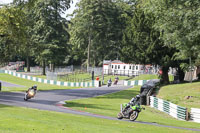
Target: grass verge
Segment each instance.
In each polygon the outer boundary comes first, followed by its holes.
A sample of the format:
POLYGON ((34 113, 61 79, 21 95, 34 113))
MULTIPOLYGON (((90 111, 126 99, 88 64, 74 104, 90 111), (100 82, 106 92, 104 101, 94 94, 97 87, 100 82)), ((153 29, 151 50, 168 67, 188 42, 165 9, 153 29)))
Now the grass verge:
POLYGON ((34 85, 37 85, 38 86, 38 90, 47 90, 62 89, 67 89, 78 88, 76 87, 69 87, 61 86, 46 84, 33 81, 25 79, 24 79, 17 77, 7 74, 4 74, 0 73, 0 80, 3 81, 11 83, 21 85, 26 87, 7 87, 3 86, 2 89, 2 91, 22 91, 26 90, 30 87, 34 85))
POLYGON ((179 105, 184 107, 191 108, 200 108, 200 82, 195 82, 193 83, 187 83, 179 84, 169 85, 161 87, 159 92, 158 97, 166 100, 179 105))
MULTIPOLYGON (((67 101, 67 104, 65 106, 75 109, 102 115, 116 117, 117 114, 120 110, 120 104, 123 103, 128 103, 131 98, 139 93, 139 86, 134 88, 133 88, 119 92, 102 96, 92 98, 84 99, 77 100, 67 101)), ((137 121, 151 122, 160 124, 165 125, 175 126, 191 128, 199 128, 199 124, 197 123, 182 121, 176 119, 164 113, 149 107, 144 107, 147 109, 145 110, 144 110, 140 113, 138 118, 137 121)))
POLYGON ((122 121, 118 121, 96 118, 83 116, 70 114, 61 113, 48 111, 43 111, 35 109, 31 109, 19 107, 8 106, 4 105, 0 105, 0 132, 3 133, 95 133, 126 133, 139 132, 143 133, 150 132, 160 132, 165 133, 169 132, 184 133, 193 132, 179 129, 160 127, 149 125, 145 125, 145 127, 144 128, 144 124, 134 123, 122 121))

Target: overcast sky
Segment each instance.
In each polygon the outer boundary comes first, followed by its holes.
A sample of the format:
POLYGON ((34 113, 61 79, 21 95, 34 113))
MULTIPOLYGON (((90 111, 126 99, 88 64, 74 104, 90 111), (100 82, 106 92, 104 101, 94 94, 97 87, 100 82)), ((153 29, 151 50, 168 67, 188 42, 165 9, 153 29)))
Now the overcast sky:
MULTIPOLYGON (((75 4, 78 3, 76 2, 80 0, 72 0, 74 1, 72 5, 71 3, 71 8, 66 11, 66 14, 71 14, 75 8, 75 4)), ((13 0, 0 0, 0 4, 5 4, 13 2, 13 0)), ((63 15, 62 14, 62 16, 63 16, 63 15)))

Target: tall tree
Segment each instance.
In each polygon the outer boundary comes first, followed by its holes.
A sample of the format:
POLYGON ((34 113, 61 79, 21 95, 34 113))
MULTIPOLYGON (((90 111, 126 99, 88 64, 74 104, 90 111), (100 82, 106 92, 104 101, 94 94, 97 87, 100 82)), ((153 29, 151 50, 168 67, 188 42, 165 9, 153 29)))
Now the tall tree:
POLYGON ((25 13, 17 7, 15 6, 5 6, 1 8, 0 9, 0 46, 1 44, 0 50, 1 62, 5 62, 10 60, 17 55, 19 55, 21 52, 21 44, 23 44, 27 42, 26 33, 26 21, 25 17, 23 17, 25 13))
POLYGON ((76 55, 80 55, 81 60, 82 58, 82 64, 85 60, 87 62, 87 66, 92 65, 94 66, 99 65, 102 63, 103 59, 112 59, 117 58, 119 49, 119 45, 122 33, 121 30, 122 28, 119 19, 118 19, 120 12, 119 8, 117 7, 115 2, 108 0, 104 0, 100 1, 96 0, 82 0, 77 4, 78 8, 75 10, 74 14, 75 14, 74 18, 72 18, 71 23, 72 23, 70 27, 71 42, 76 55))
POLYGON ((151 0, 147 2, 146 3, 146 12, 150 12, 154 14, 155 17, 156 15, 156 22, 153 26, 158 29, 160 32, 162 36, 161 37, 164 41, 165 45, 172 47, 174 47, 179 50, 175 55, 176 59, 180 59, 189 61, 190 56, 195 64, 200 66, 200 55, 199 51, 200 45, 199 46, 200 40, 200 22, 199 24, 200 16, 200 1, 198 0, 183 0, 179 1, 167 0, 169 1, 163 0, 151 0))
POLYGON ((31 30, 33 28, 34 22, 32 15, 32 12, 31 12, 34 7, 34 4, 39 0, 13 0, 13 4, 17 7, 24 12, 24 16, 20 16, 20 17, 24 17, 25 19, 24 23, 26 24, 24 25, 26 30, 25 31, 26 37, 25 37, 27 41, 20 45, 23 45, 19 48, 21 48, 20 53, 21 56, 26 58, 27 70, 27 72, 30 72, 30 57, 33 57, 33 53, 34 47, 33 42, 31 38, 32 35, 31 30))
POLYGON ((135 63, 146 64, 152 64, 161 66, 163 73, 161 77, 161 82, 166 84, 169 83, 168 73, 169 67, 170 67, 176 64, 173 60, 173 56, 176 51, 176 49, 174 48, 170 48, 164 45, 163 41, 160 38, 160 32, 154 28, 155 18, 153 14, 149 13, 150 14, 145 14, 143 9, 143 5, 140 0, 140 2, 136 3, 134 3, 132 15, 127 16, 127 24, 126 30, 124 33, 124 38, 123 42, 124 46, 122 50, 122 55, 121 55, 125 61, 129 62, 131 61, 135 63))
POLYGON ((67 23, 66 19, 62 18, 61 15, 65 10, 69 8, 70 4, 70 0, 49 0, 47 1, 40 1, 36 2, 32 11, 32 16, 34 19, 34 25, 32 31, 32 39, 36 47, 35 46, 34 54, 36 58, 36 62, 37 61, 44 65, 43 66, 43 73, 45 76, 45 69, 46 63, 55 65, 57 63, 64 61, 65 57, 68 53, 70 48, 68 44, 69 39, 69 35, 67 31, 67 23))

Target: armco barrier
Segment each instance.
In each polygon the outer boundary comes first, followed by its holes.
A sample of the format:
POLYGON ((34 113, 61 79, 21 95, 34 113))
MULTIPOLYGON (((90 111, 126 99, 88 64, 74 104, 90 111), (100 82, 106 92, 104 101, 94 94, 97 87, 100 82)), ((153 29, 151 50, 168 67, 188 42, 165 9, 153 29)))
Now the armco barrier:
POLYGON ((124 81, 124 86, 132 86, 143 85, 148 81, 150 80, 135 80, 133 81, 124 81))
POLYGON ((5 73, 5 70, 0 70, 0 73, 5 73))
POLYGON ((6 70, 0 70, 0 73, 6 73, 11 75, 14 76, 21 78, 30 80, 38 82, 43 83, 49 84, 62 86, 75 87, 99 87, 99 81, 85 82, 66 82, 60 81, 50 80, 39 78, 26 75, 25 75, 18 73, 6 70))
POLYGON ((166 113, 178 119, 183 120, 188 120, 188 113, 187 108, 179 106, 167 101, 151 96, 150 97, 150 106, 166 113))
POLYGON ((200 109, 195 108, 191 108, 191 110, 190 117, 191 121, 200 123, 200 109))

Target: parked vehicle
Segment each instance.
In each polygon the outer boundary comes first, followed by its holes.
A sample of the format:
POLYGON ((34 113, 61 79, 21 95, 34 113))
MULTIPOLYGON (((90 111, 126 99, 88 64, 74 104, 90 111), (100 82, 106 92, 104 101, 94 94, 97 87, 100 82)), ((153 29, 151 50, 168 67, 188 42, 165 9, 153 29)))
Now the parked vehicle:
POLYGON ((120 119, 127 118, 125 119, 130 119, 131 121, 135 121, 137 118, 139 114, 142 110, 142 109, 146 109, 142 107, 141 108, 139 101, 138 103, 139 98, 138 100, 137 96, 139 97, 137 94, 136 98, 132 98, 130 102, 128 103, 121 104, 121 111, 118 113, 117 118, 120 119))
POLYGON ((24 99, 26 101, 29 99, 33 98, 36 94, 37 90, 37 86, 35 85, 33 86, 26 91, 24 99))

